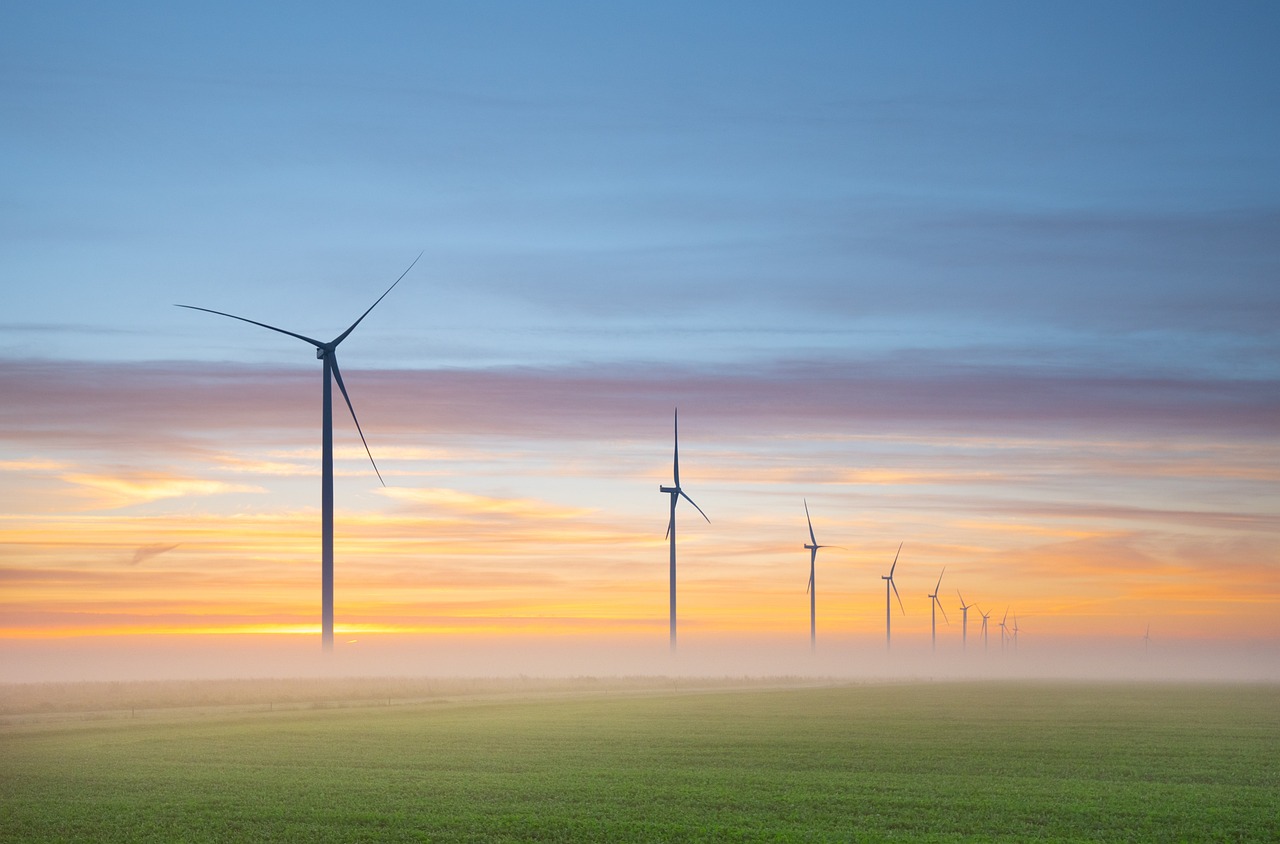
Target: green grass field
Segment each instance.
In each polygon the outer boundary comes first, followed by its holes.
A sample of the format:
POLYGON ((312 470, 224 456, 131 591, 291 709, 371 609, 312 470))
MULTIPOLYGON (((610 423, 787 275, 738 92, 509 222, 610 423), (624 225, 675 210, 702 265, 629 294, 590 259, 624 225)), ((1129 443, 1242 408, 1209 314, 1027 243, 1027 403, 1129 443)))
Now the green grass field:
POLYGON ((1280 687, 1260 685, 1116 685, 995 682, 689 690, 663 687, 556 691, 512 697, 497 692, 392 704, 288 709, 159 710, 70 721, 12 719, 0 729, 0 841, 801 841, 916 840, 1274 841, 1280 839, 1280 687))

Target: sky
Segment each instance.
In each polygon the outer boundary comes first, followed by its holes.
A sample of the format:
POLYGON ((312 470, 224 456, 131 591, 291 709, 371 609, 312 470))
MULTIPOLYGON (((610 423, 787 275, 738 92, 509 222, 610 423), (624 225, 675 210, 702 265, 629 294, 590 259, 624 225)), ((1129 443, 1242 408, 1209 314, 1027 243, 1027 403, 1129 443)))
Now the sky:
POLYGON ((0 681, 326 671, 365 673, 995 673, 1074 670, 1280 679, 1280 54, 1280 12, 1273 3, 635 3, 213 4, 51 2, 0 9, 0 285, 0 681), (319 654, 320 363, 299 340, 173 304, 221 310, 325 340, 341 333, 422 253, 416 264, 340 348, 345 382, 385 486, 380 485, 345 407, 335 406, 337 651, 319 654), (680 408, 681 483, 711 521, 684 504, 678 513, 680 654, 668 654, 667 499, 675 408, 680 408), (821 544, 816 571, 818 648, 810 654, 806 501, 821 544), (892 651, 885 653, 884 580, 899 545, 892 651), (999 620, 1020 626, 1017 649, 999 638, 999 620), (936 640, 928 597, 942 576, 936 640))

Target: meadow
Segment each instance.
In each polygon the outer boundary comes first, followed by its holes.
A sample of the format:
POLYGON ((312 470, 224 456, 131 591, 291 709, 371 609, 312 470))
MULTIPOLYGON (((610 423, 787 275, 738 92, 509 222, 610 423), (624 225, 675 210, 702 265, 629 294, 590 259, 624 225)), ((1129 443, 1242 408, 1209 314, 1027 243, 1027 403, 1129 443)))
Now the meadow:
POLYGON ((1272 841, 1280 839, 1280 686, 981 682, 872 684, 586 679, 573 681, 343 681, 347 684, 183 685, 6 688, 0 702, 0 841, 881 841, 1272 841), (134 706, 88 706, 128 699, 134 706))

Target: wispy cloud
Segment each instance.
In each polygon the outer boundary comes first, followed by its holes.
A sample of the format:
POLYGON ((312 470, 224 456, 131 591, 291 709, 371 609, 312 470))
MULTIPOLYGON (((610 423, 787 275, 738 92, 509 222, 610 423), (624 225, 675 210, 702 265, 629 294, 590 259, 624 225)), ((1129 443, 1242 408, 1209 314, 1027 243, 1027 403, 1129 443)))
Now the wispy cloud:
POLYGON ((563 520, 581 517, 592 512, 587 508, 566 508, 528 499, 491 497, 444 488, 416 488, 388 487, 377 491, 381 494, 399 501, 430 507, 434 512, 470 516, 491 514, 553 520, 563 520))
POLYGON ((231 484, 215 480, 169 476, 160 474, 108 475, 62 474, 63 480, 80 488, 89 508, 114 509, 171 498, 218 495, 232 493, 263 493, 264 489, 256 486, 231 484))
POLYGON ((134 553, 131 562, 132 565, 137 565, 179 547, 177 543, 166 545, 150 545, 139 547, 134 553))

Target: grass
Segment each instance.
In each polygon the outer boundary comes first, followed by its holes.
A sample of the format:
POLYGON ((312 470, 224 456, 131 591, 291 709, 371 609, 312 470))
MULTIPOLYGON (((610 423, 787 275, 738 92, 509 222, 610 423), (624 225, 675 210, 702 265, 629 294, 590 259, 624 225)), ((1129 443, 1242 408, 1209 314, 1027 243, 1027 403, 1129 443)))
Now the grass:
POLYGON ((396 705, 190 714, 60 722, 13 723, 0 729, 0 839, 7 841, 857 841, 861 840, 1268 841, 1280 839, 1280 688, 1268 686, 945 683, 730 690, 563 689, 514 699, 493 693, 396 705))

